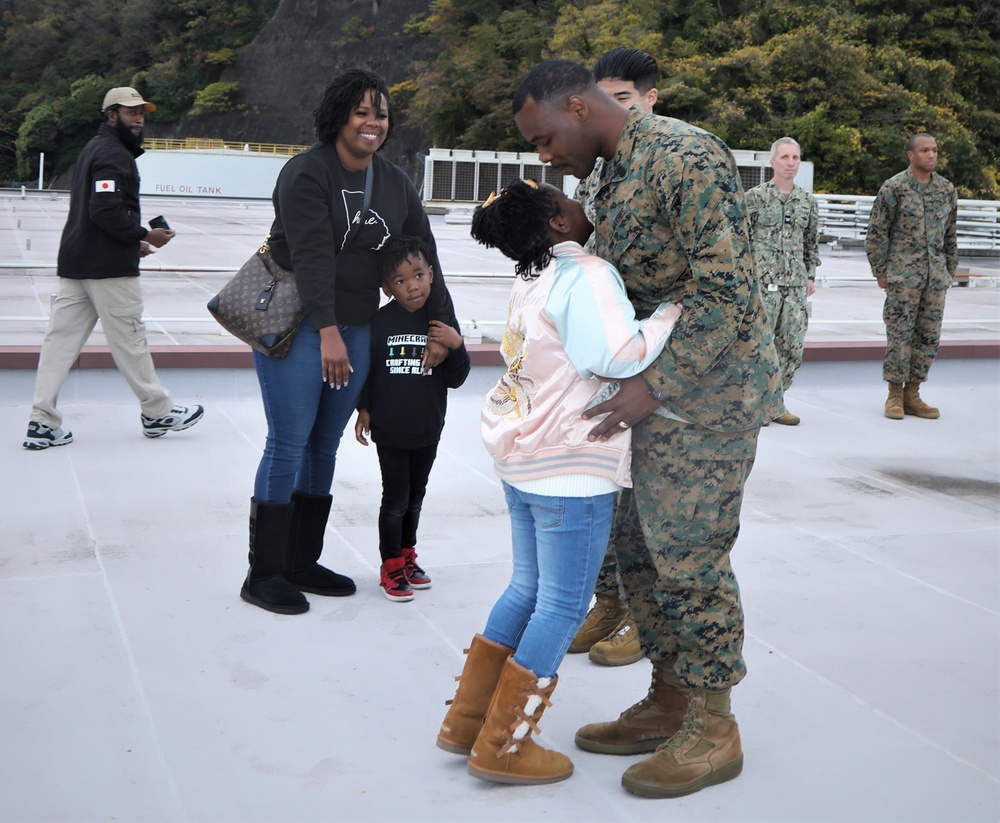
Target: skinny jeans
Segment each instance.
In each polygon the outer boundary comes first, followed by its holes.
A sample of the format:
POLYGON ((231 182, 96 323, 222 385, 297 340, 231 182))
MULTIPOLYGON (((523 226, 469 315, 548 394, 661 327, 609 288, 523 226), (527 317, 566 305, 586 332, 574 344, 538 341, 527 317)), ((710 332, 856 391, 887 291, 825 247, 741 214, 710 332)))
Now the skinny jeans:
POLYGON ((316 495, 329 495, 332 487, 338 448, 344 431, 353 414, 370 366, 370 326, 339 326, 353 370, 346 385, 339 389, 323 381, 320 351, 320 336, 307 316, 285 358, 272 358, 255 351, 254 358, 268 429, 264 451, 256 474, 254 497, 257 502, 280 504, 290 502, 293 491, 316 495))
POLYGON ((521 491, 504 482, 503 487, 511 519, 513 567, 510 583, 491 611, 483 634, 488 640, 515 649, 513 660, 539 677, 554 676, 588 610, 597 576, 609 541, 616 495, 612 493, 590 497, 561 497, 537 495, 521 491))

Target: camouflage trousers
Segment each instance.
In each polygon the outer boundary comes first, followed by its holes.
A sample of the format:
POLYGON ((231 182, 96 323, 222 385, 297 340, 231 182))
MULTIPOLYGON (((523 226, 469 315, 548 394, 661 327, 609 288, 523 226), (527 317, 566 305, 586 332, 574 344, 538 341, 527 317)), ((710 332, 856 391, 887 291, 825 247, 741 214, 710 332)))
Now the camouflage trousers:
POLYGON ((697 689, 720 689, 735 685, 746 675, 743 657, 744 620, 738 584, 730 564, 730 552, 737 538, 744 485, 753 465, 759 430, 722 434, 653 414, 633 427, 632 460, 633 489, 623 492, 617 509, 612 538, 624 590, 647 658, 672 662, 680 679, 697 689))
POLYGON ((802 364, 804 346, 808 323, 807 300, 807 290, 805 286, 778 286, 776 291, 770 291, 770 286, 762 285, 763 300, 774 337, 774 343, 779 359, 782 388, 786 392, 791 385, 795 374, 802 364))
MULTIPOLYGON (((598 575, 595 587, 595 595, 602 595, 615 597, 625 602, 625 596, 618 569, 617 557, 615 549, 615 534, 617 519, 613 525, 608 547, 598 575)), ((619 495, 619 504, 623 496, 619 495)))
POLYGON ((883 312, 887 335, 887 343, 883 361, 883 379, 891 383, 924 382, 938 350, 947 289, 918 289, 890 283, 886 295, 883 312))
POLYGON ((622 589, 618 571, 617 555, 614 546, 614 526, 612 536, 599 572, 595 588, 595 594, 617 597, 624 600, 624 593, 622 589))

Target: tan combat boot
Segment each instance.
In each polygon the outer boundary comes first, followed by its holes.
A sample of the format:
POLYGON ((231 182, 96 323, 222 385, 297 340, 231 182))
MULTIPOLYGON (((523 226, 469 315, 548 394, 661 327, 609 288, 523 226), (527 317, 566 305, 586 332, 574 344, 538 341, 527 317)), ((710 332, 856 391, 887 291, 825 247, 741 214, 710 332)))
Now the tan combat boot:
POLYGON ((632 664, 645 657, 639 641, 637 626, 627 615, 611 636, 593 645, 589 653, 589 659, 595 663, 607 666, 619 666, 632 664))
POLYGON ((927 419, 938 419, 940 415, 939 409, 928 405, 920 398, 919 392, 920 382, 909 382, 904 385, 903 396, 903 409, 905 414, 913 415, 927 419))
POLYGON ((436 745, 443 750, 456 754, 468 756, 481 730, 504 665, 513 652, 512 649, 493 642, 478 634, 473 639, 469 649, 465 650, 467 656, 462 674, 456 678, 459 684, 455 697, 446 702, 449 708, 438 735, 436 745))
POLYGON ((687 694, 691 689, 681 682, 674 671, 672 662, 653 661, 652 681, 646 697, 623 712, 617 720, 586 725, 578 730, 575 740, 576 745, 583 750, 598 753, 625 755, 654 751, 680 730, 688 705, 687 694))
POLYGON ((689 694, 689 704, 681 730, 651 756, 627 769, 622 778, 622 786, 631 793, 646 797, 663 798, 683 796, 734 778, 742 772, 743 758, 738 727, 729 709, 729 689, 722 692, 692 690, 689 694))
POLYGON ((903 383, 890 383, 888 397, 885 403, 884 413, 887 418, 900 420, 904 418, 904 410, 903 387, 903 383))
POLYGON ((506 662, 483 728, 472 749, 467 768, 469 774, 484 780, 499 783, 529 785, 554 783, 568 778, 573 773, 573 764, 566 755, 543 748, 532 739, 532 732, 538 733, 538 722, 547 706, 551 705, 550 698, 555 688, 558 677, 538 678, 535 673, 519 665, 511 658, 506 662))
POLYGON ((773 422, 781 425, 794 426, 800 423, 800 417, 789 411, 783 406, 781 414, 775 418, 773 422))
POLYGON ((608 637, 615 632, 627 611, 625 605, 616 595, 598 594, 595 604, 586 616, 581 626, 568 649, 568 653, 580 653, 589 651, 594 644, 608 637))

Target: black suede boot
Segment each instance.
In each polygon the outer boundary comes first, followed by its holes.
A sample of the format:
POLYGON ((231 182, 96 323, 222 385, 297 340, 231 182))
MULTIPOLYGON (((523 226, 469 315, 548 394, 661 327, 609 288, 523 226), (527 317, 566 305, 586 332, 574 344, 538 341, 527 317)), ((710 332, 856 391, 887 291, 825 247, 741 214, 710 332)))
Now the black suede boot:
POLYGON ((317 562, 323 550, 324 536, 332 501, 332 495, 314 495, 295 491, 292 496, 293 513, 290 544, 284 576, 293 585, 301 591, 327 596, 346 596, 356 593, 356 585, 352 579, 321 566, 317 562))
POLYGON ((277 504, 259 503, 252 498, 249 525, 249 571, 240 593, 242 599, 261 608, 280 614, 298 614, 309 610, 309 603, 299 590, 288 582, 282 574, 286 562, 292 521, 292 504, 277 504))

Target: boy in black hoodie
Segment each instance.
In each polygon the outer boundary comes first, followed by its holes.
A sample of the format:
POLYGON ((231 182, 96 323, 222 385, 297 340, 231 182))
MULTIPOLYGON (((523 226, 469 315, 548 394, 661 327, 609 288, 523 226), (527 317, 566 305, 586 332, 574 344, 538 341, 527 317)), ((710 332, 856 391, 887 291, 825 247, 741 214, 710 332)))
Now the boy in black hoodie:
POLYGON ((430 253, 421 239, 403 235, 390 241, 380 255, 379 264, 383 293, 393 299, 377 311, 371 323, 371 369, 359 400, 355 434, 359 443, 368 446, 367 434, 376 443, 383 487, 379 517, 380 583, 385 597, 398 603, 413 600, 413 589, 429 589, 432 580, 416 562, 416 533, 428 479, 445 421, 447 389, 461 386, 470 372, 470 360, 455 318, 450 324, 430 320, 424 308, 434 276, 430 253), (437 368, 425 371, 421 363, 427 341, 438 341, 451 351, 437 368))

